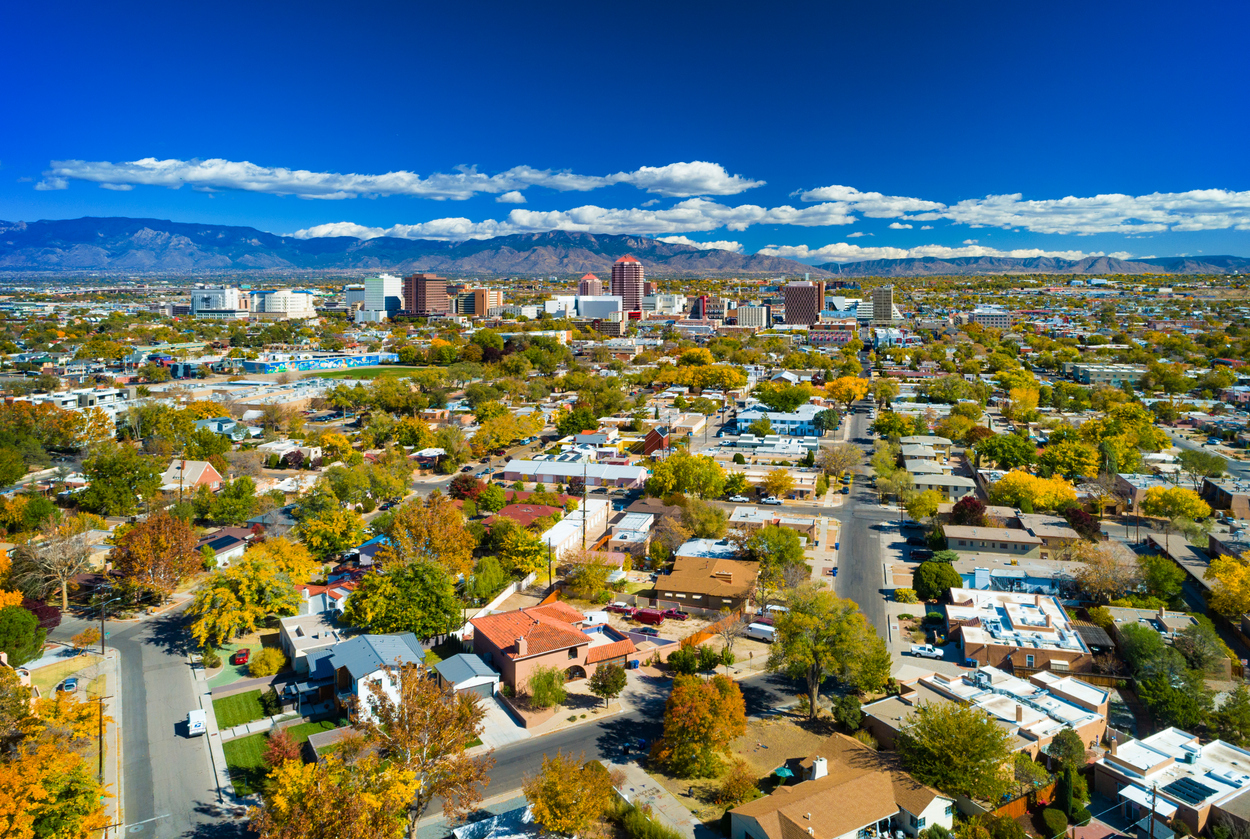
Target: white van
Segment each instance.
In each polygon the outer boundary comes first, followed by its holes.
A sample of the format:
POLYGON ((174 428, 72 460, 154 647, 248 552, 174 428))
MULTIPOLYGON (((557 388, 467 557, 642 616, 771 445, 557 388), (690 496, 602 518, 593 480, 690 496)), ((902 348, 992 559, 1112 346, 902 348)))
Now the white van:
POLYGON ((765 624, 757 623, 752 623, 747 628, 745 632, 746 637, 771 643, 774 641, 775 634, 774 627, 765 624))
POLYGON ((188 732, 188 736, 194 737, 203 735, 206 731, 206 712, 202 709, 190 711, 187 716, 188 732))

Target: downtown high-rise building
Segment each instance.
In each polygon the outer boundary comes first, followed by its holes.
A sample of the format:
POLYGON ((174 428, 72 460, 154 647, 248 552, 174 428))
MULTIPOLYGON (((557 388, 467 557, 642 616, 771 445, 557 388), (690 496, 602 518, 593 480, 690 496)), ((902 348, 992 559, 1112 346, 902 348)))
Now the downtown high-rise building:
POLYGON ((825 290, 823 281, 789 282, 783 289, 783 294, 786 324, 801 324, 810 325, 820 321, 820 313, 824 307, 825 290))
POLYGON ((894 322, 894 301, 893 297, 894 287, 891 285, 874 288, 871 293, 872 324, 889 324, 894 322))
POLYGON ((641 312, 642 300, 645 295, 645 278, 643 264, 631 255, 627 255, 613 263, 610 285, 610 295, 622 298, 622 312, 641 312))
POLYGON ((450 301, 447 289, 447 279, 432 275, 414 274, 403 278, 403 309, 410 315, 424 316, 434 314, 447 314, 450 310, 450 301))
POLYGON ((577 295, 580 296, 599 296, 603 295, 603 283, 597 276, 592 273, 588 273, 579 280, 577 295))

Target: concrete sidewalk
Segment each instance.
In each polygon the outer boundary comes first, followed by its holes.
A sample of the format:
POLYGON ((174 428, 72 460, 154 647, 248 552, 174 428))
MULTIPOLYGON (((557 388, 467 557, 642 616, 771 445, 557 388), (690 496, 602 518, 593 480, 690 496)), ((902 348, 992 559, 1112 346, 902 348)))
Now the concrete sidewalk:
POLYGON ((607 766, 610 772, 620 770, 626 778, 619 788, 621 794, 631 803, 638 807, 649 806, 653 817, 689 839, 694 839, 696 820, 691 812, 674 796, 635 763, 621 763, 609 762, 607 766))
POLYGON ((216 719, 211 690, 208 685, 204 669, 198 665, 192 665, 192 677, 201 707, 206 713, 206 733, 202 736, 206 741, 212 768, 217 784, 219 804, 241 808, 248 806, 249 802, 235 794, 225 757, 222 736, 216 719))

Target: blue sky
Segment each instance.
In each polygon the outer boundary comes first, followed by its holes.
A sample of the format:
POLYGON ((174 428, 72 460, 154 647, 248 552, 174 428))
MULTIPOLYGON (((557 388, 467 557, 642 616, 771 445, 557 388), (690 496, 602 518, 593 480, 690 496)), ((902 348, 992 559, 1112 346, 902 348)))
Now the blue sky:
POLYGON ((1245 3, 931 2, 667 3, 415 3, 17 4, 8 10, 9 49, 0 55, 6 90, 0 146, 0 217, 9 221, 105 215, 249 225, 275 233, 381 235, 452 239, 551 229, 654 235, 818 261, 930 254, 1250 254, 1250 72, 1243 52, 1250 11, 1245 3))

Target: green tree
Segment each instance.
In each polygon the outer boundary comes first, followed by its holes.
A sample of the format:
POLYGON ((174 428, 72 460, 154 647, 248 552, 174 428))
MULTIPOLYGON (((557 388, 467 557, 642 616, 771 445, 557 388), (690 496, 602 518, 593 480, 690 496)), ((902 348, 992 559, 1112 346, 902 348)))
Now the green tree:
POLYGON ((459 622, 461 608, 452 581, 443 568, 431 563, 392 564, 382 573, 366 574, 348 600, 341 619, 346 623, 372 633, 412 632, 421 638, 428 638, 448 632, 459 622))
POLYGON ((1158 555, 1143 555, 1137 559, 1142 581, 1149 595, 1168 602, 1174 602, 1180 595, 1185 578, 1185 572, 1171 560, 1166 557, 1158 555))
POLYGON ((79 496, 80 503, 85 509, 105 515, 124 516, 132 515, 138 510, 141 500, 150 502, 160 488, 161 484, 158 471, 151 458, 143 456, 131 445, 105 444, 83 462, 83 471, 90 484, 79 496))
POLYGON ((0 486, 11 486, 21 479, 27 472, 25 461, 21 454, 17 449, 10 447, 2 447, 0 451, 0 486))
POLYGON ((252 478, 244 476, 226 483, 215 495, 212 502, 210 517, 215 523, 233 526, 239 526, 252 516, 256 506, 255 483, 252 478))
POLYGON ((919 781, 949 795, 964 795, 970 798, 996 802, 1007 792, 1011 779, 1004 771, 1004 765, 1011 756, 1010 734, 980 708, 955 702, 917 704, 910 720, 899 732, 896 747, 905 768, 919 781))
POLYGON ((951 588, 957 588, 963 585, 963 579, 950 563, 930 560, 923 562, 913 575, 913 588, 922 600, 941 600, 951 588))
POLYGON ((1002 434, 979 441, 975 446, 974 450, 979 461, 987 461, 993 463, 1000 469, 1009 470, 1030 465, 1037 460, 1036 448, 1033 442, 1022 436, 1013 434, 1002 434))
POLYGON ((797 531, 787 527, 769 524, 757 529, 745 542, 745 553, 748 558, 761 564, 761 569, 777 569, 790 565, 803 563, 805 559, 802 540, 797 531))
POLYGON ((606 663, 598 666, 588 681, 588 687, 593 694, 604 699, 606 708, 608 703, 619 695, 626 685, 627 678, 623 668, 614 664, 606 663))
POLYGON ((742 495, 749 490, 749 483, 744 473, 737 472, 733 472, 726 475, 724 486, 722 491, 725 496, 729 496, 742 495))
POLYGON ((830 591, 811 582, 798 587, 789 597, 789 609, 778 618, 775 627, 776 638, 767 663, 770 670, 787 672, 792 678, 805 679, 809 702, 809 718, 815 719, 818 708, 819 689, 827 677, 833 676, 853 689, 871 691, 883 687, 889 674, 890 657, 885 645, 854 602, 837 597, 830 591))
POLYGON ((1086 751, 1084 742, 1077 732, 1069 728, 1064 728, 1055 736, 1047 750, 1048 755, 1057 762, 1060 769, 1077 768, 1083 767, 1086 763, 1086 751))
POLYGON ((42 650, 46 636, 46 631, 40 627, 38 618, 30 611, 19 605, 15 605, 0 609, 0 650, 7 654, 8 666, 17 667, 39 656, 42 650))
POLYGON ((1226 459, 1214 453, 1199 450, 1181 449, 1178 456, 1178 462, 1183 473, 1192 481, 1195 491, 1200 491, 1204 478, 1220 478, 1227 470, 1227 463, 1226 459))
POLYGON ((703 498, 716 498, 723 494, 725 482, 725 473, 721 466, 709 456, 693 455, 682 449, 677 449, 664 460, 654 464, 651 477, 646 480, 646 494, 656 497, 663 497, 676 492, 703 498))
POLYGON ((1244 748, 1250 741, 1250 691, 1245 684, 1239 684, 1227 695, 1217 711, 1212 714, 1211 723, 1214 735, 1235 746, 1244 748))
POLYGON ((493 513, 499 511, 507 504, 505 491, 502 487, 496 484, 489 484, 478 496, 477 500, 478 506, 482 509, 487 510, 493 513))

